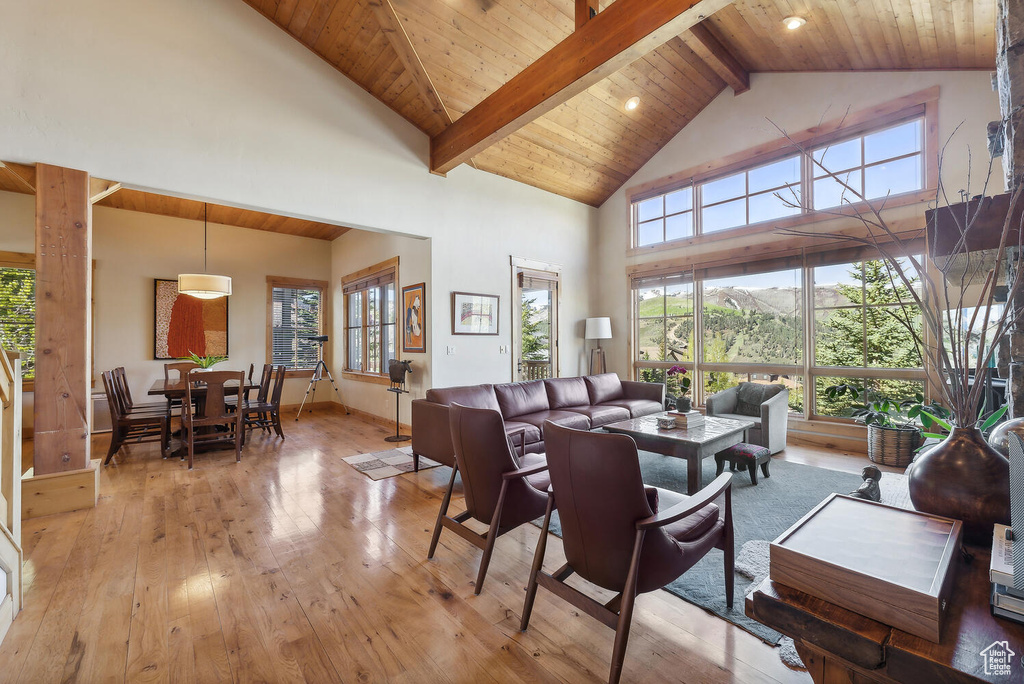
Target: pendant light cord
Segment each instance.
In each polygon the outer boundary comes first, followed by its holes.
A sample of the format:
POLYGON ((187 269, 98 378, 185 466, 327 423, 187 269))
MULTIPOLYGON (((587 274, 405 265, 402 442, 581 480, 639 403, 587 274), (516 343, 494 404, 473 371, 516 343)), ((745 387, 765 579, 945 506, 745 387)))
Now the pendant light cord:
POLYGON ((208 230, 207 217, 208 205, 204 201, 204 268, 203 270, 204 274, 208 272, 207 263, 207 236, 208 230))

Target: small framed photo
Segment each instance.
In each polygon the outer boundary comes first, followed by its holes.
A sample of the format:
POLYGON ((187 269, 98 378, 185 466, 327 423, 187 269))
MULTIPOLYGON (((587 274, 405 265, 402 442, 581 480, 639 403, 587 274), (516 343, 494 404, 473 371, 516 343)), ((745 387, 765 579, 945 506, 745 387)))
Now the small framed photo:
POLYGON ((426 310, 425 283, 420 283, 402 288, 403 318, 403 339, 402 352, 407 353, 426 353, 426 310))
POLYGON ((475 335, 499 335, 499 295, 494 295, 458 292, 452 292, 452 334, 475 335))

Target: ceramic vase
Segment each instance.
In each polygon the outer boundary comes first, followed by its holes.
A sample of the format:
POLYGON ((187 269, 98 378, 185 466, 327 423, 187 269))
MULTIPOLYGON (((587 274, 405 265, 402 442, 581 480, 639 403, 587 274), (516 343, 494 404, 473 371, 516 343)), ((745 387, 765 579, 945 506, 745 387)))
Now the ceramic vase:
POLYGON ((918 456, 908 472, 910 497, 917 510, 964 521, 964 542, 986 546, 991 545, 994 522, 1009 523, 1009 462, 1005 457, 989 445, 979 429, 954 427, 949 436, 940 444, 918 456))

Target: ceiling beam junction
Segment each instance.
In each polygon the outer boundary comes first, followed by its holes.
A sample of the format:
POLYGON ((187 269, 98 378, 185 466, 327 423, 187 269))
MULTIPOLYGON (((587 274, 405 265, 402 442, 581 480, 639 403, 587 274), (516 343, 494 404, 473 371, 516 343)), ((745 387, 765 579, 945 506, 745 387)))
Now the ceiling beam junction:
POLYGON ((597 15, 491 94, 443 131, 431 138, 431 172, 445 173, 599 82, 694 26, 719 9, 729 4, 731 0, 618 0, 597 15))
POLYGON ((696 39, 689 44, 692 50, 720 77, 733 89, 735 96, 750 89, 749 72, 729 48, 715 33, 705 21, 691 27, 690 33, 696 39))

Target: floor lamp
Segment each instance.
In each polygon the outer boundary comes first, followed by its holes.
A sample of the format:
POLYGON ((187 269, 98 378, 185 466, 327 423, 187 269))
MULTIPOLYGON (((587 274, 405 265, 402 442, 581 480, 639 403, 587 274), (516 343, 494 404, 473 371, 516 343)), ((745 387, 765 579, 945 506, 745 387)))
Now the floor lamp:
POLYGON ((608 339, 612 338, 610 317, 595 317, 586 319, 585 330, 585 339, 592 340, 598 340, 598 346, 591 351, 589 374, 593 375, 606 372, 605 352, 600 345, 600 340, 608 339))

